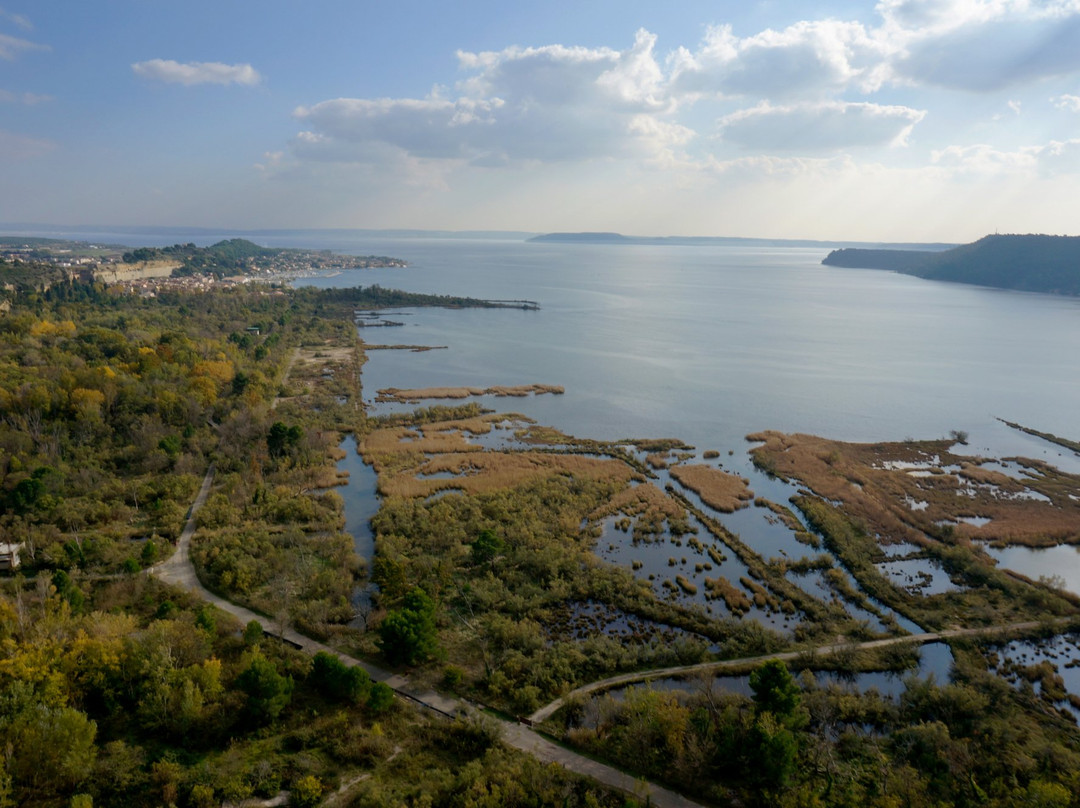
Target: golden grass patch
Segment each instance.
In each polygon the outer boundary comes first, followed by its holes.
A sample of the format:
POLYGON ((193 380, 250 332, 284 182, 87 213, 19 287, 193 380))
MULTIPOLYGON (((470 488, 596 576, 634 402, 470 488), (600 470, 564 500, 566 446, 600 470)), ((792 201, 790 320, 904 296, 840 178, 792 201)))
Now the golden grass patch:
POLYGON ((379 477, 379 491, 385 496, 425 497, 444 489, 455 489, 472 494, 516 487, 538 479, 555 475, 564 475, 628 483, 635 472, 621 461, 591 458, 573 455, 527 452, 472 451, 465 453, 448 453, 435 455, 418 466, 401 473, 379 477), (455 476, 435 478, 415 476, 448 473, 455 476))
POLYGON ((751 602, 744 592, 733 585, 726 577, 721 576, 716 578, 705 578, 706 594, 707 599, 722 599, 731 613, 737 615, 747 612, 751 607, 751 602))
POLYGON ((798 481, 818 496, 837 503, 886 543, 904 541, 923 546, 930 537, 948 536, 953 542, 979 539, 1004 544, 1047 546, 1062 543, 1080 543, 1080 476, 1068 474, 1042 462, 1023 458, 1007 459, 1025 469, 1025 478, 1018 479, 986 466, 992 460, 954 455, 949 451, 954 442, 947 440, 868 444, 845 443, 808 435, 768 432, 747 436, 765 444, 750 450, 757 465, 784 478, 798 481), (989 522, 978 526, 965 521, 973 516, 989 522))
POLYGON ((664 452, 662 453, 651 453, 646 456, 646 461, 653 469, 664 469, 668 468, 670 456, 670 452, 664 452))
POLYGON ((375 401, 382 402, 414 403, 428 399, 461 399, 474 396, 493 395, 497 397, 524 397, 529 395, 552 394, 564 394, 564 387, 555 385, 534 384, 517 386, 493 386, 485 388, 473 387, 440 387, 413 389, 388 388, 379 390, 375 401))
POLYGON ((682 506, 664 492, 651 483, 643 483, 627 488, 619 492, 600 508, 590 514, 590 521, 621 513, 630 516, 644 516, 658 521, 669 520, 685 520, 686 512, 682 506))
POLYGON ((359 449, 366 460, 375 455, 405 452, 433 454, 451 452, 455 453, 483 451, 481 446, 468 443, 461 429, 440 428, 451 422, 441 422, 427 425, 420 430, 404 427, 394 427, 375 430, 363 437, 359 449))
POLYGON ((730 513, 747 506, 754 496, 745 479, 708 465, 697 464, 674 466, 670 473, 679 483, 698 494, 707 505, 721 512, 730 513))

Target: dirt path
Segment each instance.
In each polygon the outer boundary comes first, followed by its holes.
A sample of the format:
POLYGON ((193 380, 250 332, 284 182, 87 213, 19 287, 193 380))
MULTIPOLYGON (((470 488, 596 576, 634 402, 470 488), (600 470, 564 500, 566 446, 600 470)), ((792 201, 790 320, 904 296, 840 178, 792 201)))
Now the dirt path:
POLYGON ((650 670, 618 675, 584 685, 537 710, 529 718, 530 723, 539 723, 552 715, 570 699, 620 686, 659 679, 691 675, 702 672, 720 672, 724 670, 757 665, 770 660, 792 661, 802 655, 826 656, 842 651, 872 649, 901 644, 919 645, 959 637, 985 635, 1008 631, 1032 630, 1042 625, 1039 621, 1027 621, 1009 624, 985 627, 947 630, 895 637, 858 643, 839 643, 796 651, 780 652, 754 657, 701 663, 650 670))
MULTIPOLYGON (((300 356, 301 348, 297 346, 293 351, 289 359, 282 377, 281 385, 285 386, 293 367, 300 356)), ((270 405, 271 410, 275 410, 280 400, 280 396, 275 396, 270 405)))
MULTIPOLYGON (((345 654, 215 594, 204 587, 198 579, 190 557, 190 541, 196 530, 196 514, 208 498, 215 470, 211 465, 193 504, 174 553, 169 559, 149 569, 149 573, 166 582, 193 592, 223 611, 233 615, 243 623, 258 622, 266 633, 276 636, 312 655, 321 651, 332 654, 349 666, 360 666, 376 681, 384 682, 406 700, 445 716, 478 716, 482 710, 476 705, 464 700, 446 697, 433 691, 416 688, 405 675, 396 674, 345 654)), ((636 778, 560 746, 526 726, 501 719, 493 718, 500 726, 502 740, 510 746, 533 755, 543 762, 554 762, 575 773, 591 777, 601 783, 644 799, 657 808, 701 808, 700 804, 692 801, 672 791, 636 778)))

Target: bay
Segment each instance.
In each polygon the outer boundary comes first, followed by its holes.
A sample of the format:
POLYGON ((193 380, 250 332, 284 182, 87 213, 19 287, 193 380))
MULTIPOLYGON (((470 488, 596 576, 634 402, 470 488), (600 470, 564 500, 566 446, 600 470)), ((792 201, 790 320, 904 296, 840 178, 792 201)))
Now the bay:
MULTIPOLYGON (((448 349, 421 353, 371 351, 362 378, 369 403, 378 388, 545 383, 565 386, 566 395, 483 400, 484 406, 516 411, 575 435, 609 440, 674 436, 702 449, 721 449, 725 467, 749 476, 756 491, 782 503, 788 488, 755 473, 746 454, 746 434, 766 429, 813 433, 836 439, 868 442, 944 437, 953 429, 969 432, 969 454, 1034 457, 1080 473, 1080 456, 1004 425, 999 418, 1076 440, 1080 433, 1080 303, 1079 299, 935 282, 887 272, 821 266, 828 248, 635 246, 531 243, 518 240, 443 238, 384 238, 357 231, 296 230, 238 234, 263 244, 396 256, 410 262, 406 269, 353 270, 295 282, 326 287, 378 284, 410 291, 538 301, 540 311, 415 309, 400 313, 404 327, 369 330, 361 335, 369 342, 447 345, 448 349)), ((224 232, 120 230, 64 233, 64 237, 151 246, 190 241, 207 245, 227 236, 224 232)), ((1080 555, 1065 553, 1059 572, 1074 590, 1080 577, 1080 555)), ((1007 563, 1028 573, 1037 565, 1030 551, 1015 551, 1007 563)))

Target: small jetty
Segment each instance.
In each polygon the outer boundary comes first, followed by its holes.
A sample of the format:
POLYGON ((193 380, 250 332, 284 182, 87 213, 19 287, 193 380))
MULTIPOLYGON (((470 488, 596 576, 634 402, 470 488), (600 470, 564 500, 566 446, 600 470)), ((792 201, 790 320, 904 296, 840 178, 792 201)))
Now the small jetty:
POLYGON ((511 308, 519 308, 523 310, 531 310, 533 311, 540 310, 540 306, 537 302, 528 300, 485 300, 484 302, 494 307, 511 308))

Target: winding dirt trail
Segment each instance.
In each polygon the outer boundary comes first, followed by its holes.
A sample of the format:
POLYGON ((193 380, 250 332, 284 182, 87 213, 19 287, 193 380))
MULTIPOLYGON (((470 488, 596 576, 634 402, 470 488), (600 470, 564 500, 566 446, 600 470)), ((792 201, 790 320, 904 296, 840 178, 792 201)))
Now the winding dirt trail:
POLYGON ((808 649, 773 653, 759 656, 670 667, 617 675, 581 686, 535 711, 528 719, 531 723, 539 723, 552 715, 568 701, 574 698, 624 685, 659 679, 692 675, 703 672, 720 672, 724 670, 757 665, 771 660, 790 661, 804 655, 825 656, 842 651, 872 649, 903 644, 921 645, 952 638, 993 634, 1005 631, 1023 631, 1035 629, 1043 624, 1038 621, 1025 621, 1015 623, 983 627, 947 630, 894 637, 858 643, 836 643, 808 649))
MULTIPOLYGON (((193 592, 246 624, 255 620, 268 635, 276 636, 312 655, 322 651, 332 654, 349 666, 361 666, 374 680, 386 683, 402 698, 444 716, 479 716, 482 712, 479 706, 465 700, 446 697, 433 691, 417 688, 403 675, 394 673, 343 653, 217 595, 204 587, 198 579, 190 555, 190 543, 196 529, 196 515, 209 496, 215 470, 211 465, 194 501, 174 553, 170 558, 149 569, 149 573, 168 583, 193 592)), ((573 772, 590 777, 605 785, 644 799, 657 808, 704 808, 699 804, 663 787, 645 781, 566 749, 524 725, 488 716, 499 725, 502 741, 547 763, 554 762, 573 772)))

